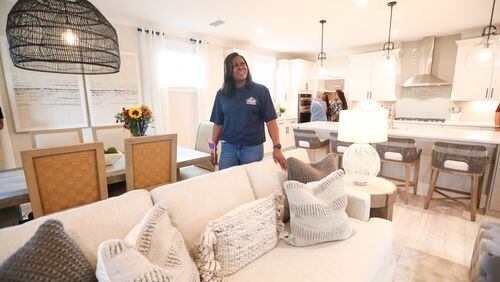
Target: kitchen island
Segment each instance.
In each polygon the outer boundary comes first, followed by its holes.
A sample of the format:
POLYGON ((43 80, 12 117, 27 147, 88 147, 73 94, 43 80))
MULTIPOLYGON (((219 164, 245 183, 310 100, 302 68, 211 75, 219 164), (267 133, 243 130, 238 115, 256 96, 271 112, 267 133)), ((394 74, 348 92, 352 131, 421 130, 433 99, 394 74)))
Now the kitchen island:
MULTIPOLYGON (((392 137, 398 137, 411 138, 415 139, 417 148, 422 149, 418 187, 418 194, 422 195, 426 195, 429 185, 431 173, 431 156, 433 143, 439 141, 462 144, 477 144, 486 146, 490 160, 483 183, 483 195, 481 195, 481 207, 486 209, 487 213, 500 215, 500 166, 496 160, 500 160, 500 131, 469 129, 426 126, 415 126, 395 124, 394 128, 388 129, 388 135, 392 137)), ((327 122, 315 121, 317 122, 301 123, 296 125, 295 128, 316 130, 320 139, 329 139, 330 132, 338 132, 338 123, 334 122, 327 122)), ((437 186, 451 187, 469 192, 471 185, 470 177, 444 174, 439 175, 437 186)), ((384 164, 383 169, 383 175, 400 178, 404 178, 404 171, 403 167, 392 164, 384 164)))

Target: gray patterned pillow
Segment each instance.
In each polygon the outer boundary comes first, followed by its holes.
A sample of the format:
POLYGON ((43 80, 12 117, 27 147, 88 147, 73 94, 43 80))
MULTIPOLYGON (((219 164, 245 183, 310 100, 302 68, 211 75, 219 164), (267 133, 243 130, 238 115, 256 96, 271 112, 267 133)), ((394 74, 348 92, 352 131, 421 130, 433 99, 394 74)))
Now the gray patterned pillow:
MULTIPOLYGON (((288 176, 288 180, 297 181, 303 183, 307 183, 321 180, 337 169, 336 164, 336 156, 333 154, 329 154, 320 161, 316 163, 305 163, 297 159, 292 157, 287 159, 288 176)), ((288 200, 289 199, 285 198, 284 206, 284 210, 283 221, 285 222, 289 221, 290 217, 288 200)), ((284 190, 282 194, 285 194, 284 190)))
POLYGON ((210 221, 201 237, 200 243, 197 250, 197 258, 196 262, 200 271, 202 281, 219 281, 223 280, 225 276, 232 274, 250 263, 276 246, 278 241, 278 233, 282 232, 284 228, 284 224, 280 221, 281 209, 277 204, 282 196, 275 194, 246 204, 235 209, 217 219, 210 221))
POLYGON ((343 240, 348 238, 352 233, 352 231, 346 211, 347 203, 347 196, 343 184, 345 173, 341 170, 332 173, 320 181, 305 184, 295 181, 288 181, 284 183, 286 192, 290 205, 290 217, 291 234, 284 241, 290 245, 299 246, 307 246, 330 241, 343 240))
POLYGON ((30 240, 0 266, 0 281, 7 281, 96 281, 96 277, 92 266, 76 243, 70 238, 64 230, 63 224, 59 220, 49 219, 41 225, 30 240))
POLYGON ((124 240, 120 239, 107 240, 100 244, 98 251, 98 258, 96 274, 100 281, 187 281, 191 282, 200 281, 199 273, 186 247, 181 233, 170 222, 165 203, 157 203, 129 233, 124 240))

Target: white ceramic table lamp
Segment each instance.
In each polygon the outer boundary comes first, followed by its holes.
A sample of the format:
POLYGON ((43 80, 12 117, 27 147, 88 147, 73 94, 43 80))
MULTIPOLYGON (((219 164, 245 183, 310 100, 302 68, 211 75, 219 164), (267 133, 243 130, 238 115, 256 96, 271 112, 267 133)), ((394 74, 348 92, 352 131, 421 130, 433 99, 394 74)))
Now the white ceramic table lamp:
POLYGON ((369 143, 383 142, 387 141, 388 129, 388 112, 382 109, 366 110, 356 110, 348 110, 340 111, 339 124, 339 130, 338 139, 341 141, 354 143, 344 152, 343 159, 343 167, 346 173, 353 182, 357 185, 364 185, 372 179, 377 176, 380 170, 380 159, 377 152, 369 143))

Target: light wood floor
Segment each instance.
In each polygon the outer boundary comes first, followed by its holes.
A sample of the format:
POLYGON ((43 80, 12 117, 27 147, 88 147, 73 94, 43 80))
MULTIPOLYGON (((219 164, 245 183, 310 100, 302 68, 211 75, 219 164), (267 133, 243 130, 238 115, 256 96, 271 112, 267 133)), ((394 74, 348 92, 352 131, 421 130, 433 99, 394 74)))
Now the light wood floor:
POLYGON ((480 214, 477 214, 475 223, 470 221, 470 214, 465 206, 449 201, 440 200, 438 201, 431 201, 429 209, 425 211, 424 206, 425 197, 417 195, 410 194, 409 204, 405 205, 401 198, 400 193, 394 207, 393 216, 393 221, 395 225, 395 237, 396 243, 416 249, 431 255, 440 257, 469 267, 475 240, 476 234, 481 222, 492 221, 500 222, 500 219, 480 214))

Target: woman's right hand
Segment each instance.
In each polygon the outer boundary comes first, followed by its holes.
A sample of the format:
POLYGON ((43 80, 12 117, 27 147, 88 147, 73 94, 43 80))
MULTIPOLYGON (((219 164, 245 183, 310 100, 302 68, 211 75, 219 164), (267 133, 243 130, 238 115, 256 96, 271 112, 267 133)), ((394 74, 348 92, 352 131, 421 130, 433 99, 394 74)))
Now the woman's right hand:
POLYGON ((211 152, 210 155, 210 160, 213 166, 214 164, 214 166, 218 165, 218 154, 215 152, 211 152))

